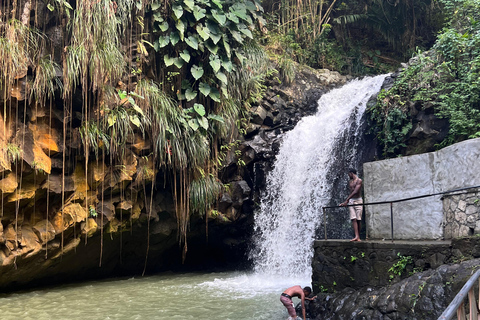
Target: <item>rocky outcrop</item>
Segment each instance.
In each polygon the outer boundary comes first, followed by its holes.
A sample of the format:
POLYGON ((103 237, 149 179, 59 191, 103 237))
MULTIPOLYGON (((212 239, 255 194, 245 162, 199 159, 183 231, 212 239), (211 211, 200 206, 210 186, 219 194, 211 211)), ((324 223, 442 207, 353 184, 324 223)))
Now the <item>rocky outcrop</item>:
POLYGON ((421 320, 437 319, 451 302, 457 293, 480 265, 480 259, 474 259, 459 264, 443 265, 435 269, 417 273, 410 277, 393 284, 378 288, 367 286, 360 289, 347 288, 338 292, 330 294, 324 293, 319 293, 316 300, 308 305, 311 319, 334 320, 358 320, 362 319, 381 320, 398 320, 402 319, 421 320))

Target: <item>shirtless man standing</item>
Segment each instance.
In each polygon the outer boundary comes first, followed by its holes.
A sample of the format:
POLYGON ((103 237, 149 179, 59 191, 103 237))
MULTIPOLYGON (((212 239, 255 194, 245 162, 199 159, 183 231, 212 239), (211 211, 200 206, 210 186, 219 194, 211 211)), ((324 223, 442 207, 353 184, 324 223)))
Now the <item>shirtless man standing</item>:
POLYGON ((312 298, 308 298, 312 291, 310 287, 304 287, 303 289, 298 285, 289 288, 284 291, 281 295, 280 300, 286 308, 290 317, 293 319, 298 319, 296 314, 294 305, 292 301, 292 297, 297 297, 301 299, 302 311, 303 319, 306 320, 305 307, 305 300, 315 300, 316 296, 312 298))
POLYGON ((360 238, 361 223, 363 207, 363 201, 361 197, 361 193, 362 181, 357 175, 357 171, 354 169, 349 169, 348 175, 350 180, 348 184, 350 190, 350 194, 344 202, 340 204, 340 206, 353 205, 357 206, 349 206, 350 216, 355 234, 355 238, 350 241, 361 241, 360 238))

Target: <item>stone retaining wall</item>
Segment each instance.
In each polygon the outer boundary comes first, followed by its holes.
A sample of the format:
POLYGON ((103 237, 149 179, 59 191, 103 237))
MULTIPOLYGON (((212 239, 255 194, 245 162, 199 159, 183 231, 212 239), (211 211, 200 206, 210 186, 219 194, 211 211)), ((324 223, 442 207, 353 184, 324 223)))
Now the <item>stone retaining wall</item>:
POLYGON ((465 236, 470 236, 476 234, 480 234, 480 188, 459 194, 445 195, 443 198, 443 204, 445 215, 445 222, 444 235, 446 239, 450 239, 465 236))
MULTIPOLYGON (((424 195, 440 193, 467 187, 480 186, 480 138, 461 142, 438 151, 411 156, 367 163, 363 165, 365 203, 399 200, 424 195)), ((469 216, 467 220, 466 212, 462 210, 464 204, 446 204, 445 201, 457 201, 455 197, 445 196, 442 203, 442 196, 432 196, 393 204, 393 213, 394 239, 443 239, 480 233, 480 206, 469 206, 469 216), (460 209, 453 209, 456 213, 447 217, 446 207, 451 208, 455 207, 460 209)), ((366 206, 366 218, 368 233, 371 239, 391 239, 390 224, 390 204, 366 206)), ((472 204, 477 199, 472 198, 472 204)))

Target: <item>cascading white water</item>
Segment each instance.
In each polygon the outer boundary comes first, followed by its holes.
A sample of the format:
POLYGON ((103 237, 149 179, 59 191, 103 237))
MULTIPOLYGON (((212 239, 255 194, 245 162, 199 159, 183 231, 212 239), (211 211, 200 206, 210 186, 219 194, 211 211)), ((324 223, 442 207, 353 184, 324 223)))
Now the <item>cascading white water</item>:
POLYGON ((319 99, 317 114, 303 118, 292 131, 287 132, 284 137, 273 168, 267 178, 266 194, 263 195, 259 211, 255 215, 254 249, 251 254, 254 264, 254 269, 256 273, 268 276, 293 277, 300 280, 311 279, 311 260, 313 256, 312 247, 316 231, 322 219, 322 206, 326 206, 331 196, 331 183, 325 179, 334 160, 334 149, 339 139, 347 134, 351 135, 350 126, 358 128, 368 100, 371 96, 379 91, 386 75, 382 75, 352 81, 340 88, 332 90, 319 99))

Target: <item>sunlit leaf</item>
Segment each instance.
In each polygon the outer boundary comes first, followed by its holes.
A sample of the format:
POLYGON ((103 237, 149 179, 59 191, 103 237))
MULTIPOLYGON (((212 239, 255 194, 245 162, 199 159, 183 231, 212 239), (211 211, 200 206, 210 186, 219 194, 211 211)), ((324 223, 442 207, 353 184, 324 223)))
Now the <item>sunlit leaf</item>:
POLYGON ((206 11, 205 9, 200 7, 196 5, 195 6, 193 10, 193 14, 196 20, 197 21, 198 21, 204 18, 206 13, 206 11))
POLYGON ((201 93, 205 96, 208 96, 211 90, 211 87, 207 84, 203 82, 202 81, 199 85, 199 89, 201 93))
POLYGON ((196 30, 197 32, 201 37, 204 41, 205 41, 210 38, 210 36, 208 28, 200 24, 196 26, 196 30))
POLYGON ((227 78, 225 74, 221 72, 219 72, 214 75, 226 85, 228 82, 227 78))
POLYGON ((144 116, 143 110, 136 104, 132 104, 133 109, 138 113, 143 116, 144 116))
POLYGON ((169 28, 168 22, 166 21, 162 22, 159 26, 160 30, 163 32, 167 31, 169 28))
POLYGON ((135 126, 140 127, 140 121, 137 115, 132 115, 131 117, 130 115, 130 120, 135 126))
POLYGON ((190 88, 186 90, 185 95, 187 101, 191 101, 192 100, 197 96, 197 92, 192 90, 191 88, 190 88))
POLYGON ((197 80, 203 76, 204 72, 203 68, 196 65, 193 65, 191 69, 192 76, 197 80))
POLYGON ((202 128, 203 127, 206 131, 207 130, 209 126, 208 121, 208 119, 204 117, 202 117, 198 119, 198 122, 202 128))
POLYGON ((158 39, 158 44, 160 48, 162 48, 168 45, 170 41, 170 37, 167 35, 163 36, 159 36, 158 39))
POLYGON ((221 62, 219 58, 218 59, 218 55, 216 58, 212 59, 209 63, 215 73, 219 71, 221 66, 221 62))
POLYGON ((240 32, 234 30, 230 30, 230 32, 232 36, 235 40, 241 44, 243 43, 243 38, 240 32))
POLYGON ((184 51, 180 53, 180 57, 186 62, 188 63, 189 62, 191 57, 188 51, 186 50, 182 50, 184 51))
POLYGON ((184 0, 183 3, 191 10, 195 9, 194 8, 194 1, 192 0, 184 0))
POLYGON ((182 59, 178 57, 174 59, 174 65, 178 68, 180 69, 183 65, 184 63, 183 59, 182 59))
POLYGON ((233 70, 233 65, 231 61, 227 59, 223 59, 221 63, 223 68, 228 72, 232 72, 233 70))
POLYGON ((223 13, 216 10, 211 10, 211 13, 213 17, 221 26, 225 25, 226 19, 227 19, 225 15, 223 13))
POLYGON ((237 16, 231 12, 227 13, 226 15, 228 19, 229 20, 235 23, 235 24, 239 23, 239 21, 238 16, 237 16))
POLYGON ((54 6, 50 4, 48 4, 47 7, 50 11, 54 11, 54 6))
POLYGON ((160 8, 161 6, 161 2, 155 2, 151 4, 151 9, 154 11, 160 8))
POLYGON ((199 127, 199 125, 198 120, 194 118, 195 119, 191 119, 188 121, 188 125, 195 131, 197 131, 199 127))
POLYGON ((168 55, 164 55, 164 62, 167 67, 173 65, 175 60, 175 58, 171 57, 168 55))
POLYGON ((227 37, 224 36, 223 38, 223 42, 224 48, 228 58, 232 57, 231 56, 231 52, 230 45, 229 45, 227 37))
POLYGON ((176 27, 179 32, 180 41, 181 40, 183 41, 184 38, 185 26, 184 22, 182 20, 178 20, 176 24, 176 27))
POLYGON ((193 34, 185 39, 185 42, 191 47, 196 50, 198 50, 198 41, 197 39, 193 34))
POLYGON ((201 104, 195 103, 193 107, 196 113, 201 116, 203 117, 206 113, 204 106, 201 104))
POLYGON ((225 122, 223 117, 219 115, 215 114, 209 114, 207 118, 213 120, 224 123, 225 122))
POLYGON ((218 8, 222 9, 222 1, 220 0, 212 0, 212 4, 213 2, 216 6, 217 5, 218 8))
POLYGON ((172 10, 176 18, 176 19, 180 19, 182 17, 183 13, 183 7, 182 9, 181 5, 176 4, 172 6, 172 10))

